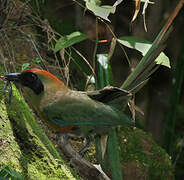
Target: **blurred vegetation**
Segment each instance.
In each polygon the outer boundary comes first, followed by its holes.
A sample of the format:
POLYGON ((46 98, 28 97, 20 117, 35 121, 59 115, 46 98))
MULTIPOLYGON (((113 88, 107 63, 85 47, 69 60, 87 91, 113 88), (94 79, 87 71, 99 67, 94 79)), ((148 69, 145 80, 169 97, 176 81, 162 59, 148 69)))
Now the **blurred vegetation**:
MULTIPOLYGON (((135 1, 131 1, 125 0, 117 6, 114 14, 110 13, 108 18, 111 22, 97 18, 93 13, 85 8, 85 2, 81 0, 75 1, 64 0, 60 1, 44 0, 41 1, 35 0, 28 2, 25 0, 20 1, 5 0, 0 5, 0 14, 2 18, 0 20, 0 60, 4 66, 7 72, 15 72, 31 67, 37 67, 46 69, 61 78, 70 88, 80 90, 94 90, 94 80, 97 74, 96 65, 97 54, 110 54, 110 60, 115 86, 121 86, 128 75, 135 67, 142 57, 141 53, 135 50, 129 49, 116 41, 113 42, 114 39, 126 36, 135 36, 152 42, 175 7, 177 2, 172 0, 155 1, 155 4, 148 4, 145 16, 145 20, 147 31, 145 29, 142 13, 144 3, 140 3, 140 11, 133 23, 131 23, 132 17, 135 16, 135 1), (69 45, 64 44, 59 44, 59 51, 55 46, 64 38, 69 45), (74 37, 69 36, 74 32, 83 32, 74 37)), ((183 132, 184 126, 184 103, 183 84, 180 79, 180 86, 177 92, 172 82, 182 77, 183 49, 181 45, 183 42, 183 33, 180 29, 184 26, 182 12, 180 12, 177 17, 173 25, 173 30, 167 42, 167 46, 164 52, 170 59, 171 69, 161 65, 158 70, 151 77, 148 83, 135 95, 135 103, 139 110, 135 112, 136 122, 136 126, 147 132, 151 133, 156 142, 161 146, 163 144, 162 140, 171 136, 168 143, 172 150, 167 151, 171 157, 175 170, 175 177, 179 180, 184 176, 183 167, 184 169, 184 151, 183 153, 184 136, 183 132), (174 101, 176 98, 175 94, 180 91, 177 98, 177 102, 170 100, 170 96, 174 101), (170 123, 167 119, 171 119, 174 114, 174 123, 170 123), (144 111, 144 116, 140 112, 144 111), (174 75, 174 71, 177 76, 174 75)), ((163 169, 157 164, 152 164, 147 170, 152 175, 153 170, 163 169)), ((136 142, 131 144, 135 150, 141 149, 136 142)), ((143 155, 138 154, 145 157, 143 161, 149 164, 150 161, 143 155)), ((101 5, 107 5, 107 1, 102 1, 101 5)), ((145 167, 139 167, 142 173, 145 167)), ((110 7, 115 2, 108 2, 110 7)), ((122 155, 126 149, 122 148, 122 155)), ((169 166, 170 171, 172 174, 172 168, 169 166)), ((153 179, 159 179, 156 175, 153 179)), ((166 170, 159 173, 166 173, 166 170)), ((162 153, 162 149, 157 151, 162 153)), ((101 2, 96 0, 97 4, 101 2)), ((167 175, 171 177, 169 172, 167 175)))

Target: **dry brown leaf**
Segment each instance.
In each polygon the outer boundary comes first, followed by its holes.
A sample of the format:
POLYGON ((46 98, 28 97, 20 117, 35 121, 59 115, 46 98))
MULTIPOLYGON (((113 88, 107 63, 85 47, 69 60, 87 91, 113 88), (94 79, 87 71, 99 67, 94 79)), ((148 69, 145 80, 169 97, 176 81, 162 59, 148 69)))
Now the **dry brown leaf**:
POLYGON ((135 111, 139 112, 140 114, 144 115, 143 109, 142 111, 138 106, 135 105, 135 99, 134 98, 130 100, 129 99, 128 105, 130 110, 132 114, 132 118, 135 122, 135 111))
POLYGON ((107 143, 108 135, 102 135, 100 139, 100 140, 101 147, 102 159, 104 159, 104 156, 106 151, 107 143))
POLYGON ((116 44, 116 40, 117 39, 113 38, 112 39, 109 52, 108 57, 109 61, 110 60, 114 52, 116 44))
POLYGON ((147 33, 147 28, 145 20, 145 13, 148 6, 149 0, 146 0, 144 4, 143 11, 142 12, 144 24, 144 28, 147 33))
POLYGON ((135 11, 132 19, 131 22, 133 22, 136 18, 140 10, 140 8, 141 0, 135 0, 135 11))

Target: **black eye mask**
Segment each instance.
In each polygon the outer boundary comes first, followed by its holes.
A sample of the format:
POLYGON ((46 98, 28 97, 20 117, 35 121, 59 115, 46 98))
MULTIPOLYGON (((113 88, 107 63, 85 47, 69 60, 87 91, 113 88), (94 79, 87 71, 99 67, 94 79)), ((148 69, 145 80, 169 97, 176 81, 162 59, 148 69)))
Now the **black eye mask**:
POLYGON ((2 76, 0 76, 0 79, 4 81, 5 83, 3 90, 5 93, 9 93, 8 101, 9 105, 11 103, 12 95, 12 88, 11 81, 16 82, 33 90, 34 93, 38 95, 43 91, 44 91, 44 87, 43 84, 36 74, 35 74, 31 72, 25 72, 20 74, 18 73, 12 73, 2 76))
POLYGON ((43 83, 41 81, 36 74, 35 74, 31 72, 27 72, 20 74, 19 81, 19 83, 23 86, 29 87, 29 88, 33 90, 35 94, 39 95, 44 89, 43 83))

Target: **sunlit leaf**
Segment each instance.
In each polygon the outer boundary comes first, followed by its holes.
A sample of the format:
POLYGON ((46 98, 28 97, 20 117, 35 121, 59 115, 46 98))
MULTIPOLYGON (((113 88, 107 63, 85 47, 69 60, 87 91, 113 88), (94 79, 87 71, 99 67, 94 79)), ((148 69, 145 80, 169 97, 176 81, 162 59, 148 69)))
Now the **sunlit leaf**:
POLYGON ((56 52, 64 48, 70 47, 71 46, 84 40, 87 39, 87 36, 84 34, 80 32, 74 32, 69 35, 64 36, 60 38, 56 44, 54 51, 55 52, 56 52))
POLYGON ((98 74, 97 76, 98 88, 100 89, 108 85, 114 84, 113 83, 113 77, 111 69, 111 65, 110 67, 109 62, 108 54, 97 54, 97 70, 98 74))
MULTIPOLYGON (((124 37, 118 38, 118 41, 125 46, 129 48, 135 49, 142 53, 143 57, 145 55, 151 46, 152 45, 151 42, 148 41, 140 38, 131 36, 132 37, 124 37)), ((159 64, 163 65, 169 68, 170 68, 170 64, 169 59, 162 51, 159 56, 155 59, 156 63, 159 64)))
POLYGON ((113 6, 117 6, 124 1, 122 0, 117 0, 113 5, 113 6))
POLYGON ((108 67, 108 54, 97 54, 97 60, 101 66, 105 69, 109 68, 108 67))
POLYGON ((110 22, 110 19, 109 21, 108 17, 110 14, 110 13, 114 14, 116 10, 116 6, 118 6, 121 2, 122 4, 123 0, 118 0, 112 5, 114 6, 106 5, 102 5, 102 7, 100 1, 94 0, 84 0, 86 3, 86 8, 91 11, 97 16, 110 22))
POLYGON ((93 12, 96 16, 101 17, 101 18, 106 20, 109 21, 110 21, 108 18, 109 14, 111 13, 115 13, 116 7, 117 6, 107 6, 109 5, 100 6, 98 5, 93 1, 86 0, 86 5, 87 9, 88 9, 93 12))
POLYGON ((142 53, 144 54, 142 55, 146 54, 148 47, 149 46, 150 48, 150 42, 146 40, 142 39, 138 37, 128 36, 124 36, 126 37, 122 37, 118 38, 118 41, 125 46, 129 48, 135 49, 141 52, 142 53))

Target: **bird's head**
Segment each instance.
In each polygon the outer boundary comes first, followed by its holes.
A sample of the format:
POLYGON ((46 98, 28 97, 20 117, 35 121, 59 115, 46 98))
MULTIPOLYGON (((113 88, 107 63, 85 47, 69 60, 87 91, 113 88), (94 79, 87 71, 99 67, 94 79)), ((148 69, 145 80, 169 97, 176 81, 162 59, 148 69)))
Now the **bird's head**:
POLYGON ((56 90, 61 88, 63 90, 67 90, 67 88, 62 81, 60 81, 57 77, 50 73, 44 70, 36 69, 29 69, 27 70, 26 70, 21 73, 11 73, 3 76, 4 78, 4 80, 15 82, 21 85, 23 87, 23 91, 24 89, 32 92, 33 94, 38 95, 47 90, 47 89, 52 90, 56 90))

